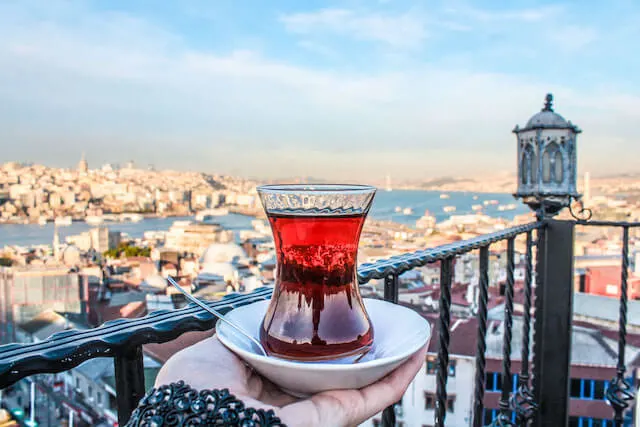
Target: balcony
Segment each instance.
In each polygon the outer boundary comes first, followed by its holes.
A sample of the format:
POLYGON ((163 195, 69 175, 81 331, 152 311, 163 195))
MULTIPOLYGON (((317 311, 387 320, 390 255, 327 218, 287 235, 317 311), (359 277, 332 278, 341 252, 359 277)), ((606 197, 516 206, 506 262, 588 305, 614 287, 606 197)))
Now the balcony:
MULTIPOLYGON (((597 418, 599 424, 589 421, 588 425, 626 426, 634 423, 635 380, 632 366, 635 361, 628 359, 627 336, 629 248, 629 233, 638 223, 586 221, 566 221, 546 219, 467 240, 392 257, 359 267, 358 273, 360 285, 375 279, 384 279, 384 299, 398 304, 400 276, 408 271, 428 265, 439 268, 439 288, 432 343, 435 352, 427 357, 425 381, 435 382, 435 394, 424 394, 424 410, 434 421, 424 420, 424 425, 449 426, 465 425, 480 426, 555 426, 584 425, 581 417, 597 418), (621 275, 615 286, 619 297, 614 306, 598 306, 604 327, 601 332, 588 332, 580 315, 585 296, 574 291, 574 233, 577 227, 614 227, 621 232, 621 275), (477 296, 468 311, 473 314, 463 322, 453 321, 454 262, 467 254, 477 254, 477 296), (506 274, 499 298, 502 304, 492 306, 499 278, 490 275, 490 256, 498 254, 506 258, 506 274), (588 378, 581 371, 589 368, 597 356, 594 345, 603 343, 604 355, 599 371, 602 378, 588 378), (463 372, 471 373, 473 384, 467 413, 457 414, 463 402, 463 372), (465 349, 453 348, 451 337, 457 334, 470 335, 465 349), (522 284, 515 284, 516 257, 523 262, 522 284), (468 352, 472 357, 460 358, 460 352, 468 352)), ((0 387, 5 388, 28 376, 57 373, 71 369, 90 359, 104 357, 112 358, 115 370, 115 387, 118 421, 124 426, 145 390, 142 344, 167 342, 189 331, 204 331, 214 328, 215 318, 196 306, 191 305, 179 310, 153 312, 142 319, 110 321, 95 329, 65 331, 40 342, 25 344, 11 344, 0 347, 0 387)), ((270 297, 271 289, 262 288, 245 295, 230 295, 209 304, 223 312, 270 297)), ((386 426, 400 425, 409 412, 402 401, 388 408, 372 423, 386 426)))

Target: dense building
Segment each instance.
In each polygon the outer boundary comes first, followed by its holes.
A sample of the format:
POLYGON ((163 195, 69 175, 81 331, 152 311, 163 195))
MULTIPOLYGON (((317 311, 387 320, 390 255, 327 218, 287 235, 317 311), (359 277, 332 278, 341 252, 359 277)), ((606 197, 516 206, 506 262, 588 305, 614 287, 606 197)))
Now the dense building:
MULTIPOLYGON (((569 412, 570 421, 569 426, 592 427, 614 426, 611 420, 611 407, 605 399, 605 392, 611 379, 615 377, 617 358, 617 339, 616 332, 587 322, 575 321, 572 328, 571 375, 569 412)), ((499 413, 499 400, 504 381, 502 375, 502 354, 503 322, 494 319, 490 323, 487 338, 487 359, 485 381, 485 421, 491 421, 499 413)), ((518 376, 521 366, 522 319, 517 316, 514 320, 512 347, 512 385, 517 384, 518 376)), ((631 383, 635 384, 636 370, 640 366, 640 347, 628 345, 626 349, 627 373, 631 383)), ((625 426, 638 425, 631 422, 638 419, 634 415, 625 426)))
POLYGON ((15 340, 15 325, 27 322, 45 310, 54 310, 61 313, 70 313, 81 317, 87 314, 88 288, 86 277, 68 271, 66 267, 43 267, 37 269, 17 268, 0 268, 0 319, 2 327, 3 342, 11 342, 15 340))
POLYGON ((165 248, 177 250, 181 252, 193 253, 200 257, 210 245, 216 243, 225 243, 233 241, 233 232, 229 230, 225 230, 219 224, 211 224, 197 223, 189 221, 176 221, 166 234, 165 248))
POLYGON ((88 251, 92 249, 98 253, 103 253, 118 246, 121 241, 121 234, 117 231, 112 231, 105 227, 97 227, 90 230, 74 236, 67 237, 67 242, 76 246, 83 251, 88 251))
MULTIPOLYGON (((92 408, 95 414, 95 422, 99 419, 105 419, 113 426, 117 426, 117 415, 116 392, 114 362, 108 358, 95 358, 87 361, 77 367, 62 374, 64 382, 64 393, 75 401, 79 401, 92 408)), ((145 356, 143 360, 145 384, 147 390, 153 387, 154 382, 161 365, 152 358, 145 356)))
MULTIPOLYGON (((589 294, 613 297, 620 297, 621 288, 619 284, 622 270, 619 259, 616 265, 608 265, 590 266, 576 271, 577 276, 577 282, 576 291, 589 294)), ((631 276, 628 280, 628 297, 631 299, 640 299, 640 277, 631 276)))
POLYGON ((105 214, 126 212, 187 214, 194 209, 214 207, 223 202, 227 195, 233 195, 236 203, 247 204, 255 203, 256 199, 250 192, 256 183, 248 180, 192 172, 158 171, 138 169, 134 167, 119 168, 106 165, 102 168, 90 170, 84 156, 75 170, 51 168, 40 165, 31 165, 8 163, 0 166, 0 222, 12 222, 21 223, 25 221, 45 223, 57 217, 72 216, 76 219, 105 214))
MULTIPOLYGON (((608 328, 617 322, 616 299, 582 294, 576 294, 572 335, 570 402, 570 427, 594 427, 611 426, 611 408, 603 395, 616 372, 617 330, 608 328)), ((450 359, 447 384, 446 418, 447 426, 465 427, 470 425, 473 411, 476 343, 478 322, 476 317, 466 318, 453 318, 450 330, 450 359)), ((412 426, 433 427, 435 414, 438 337, 436 315, 427 315, 433 328, 429 349, 424 365, 407 390, 396 410, 397 426, 412 426)), ((499 412, 499 399, 503 384, 502 369, 503 317, 504 305, 499 304, 489 311, 486 340, 486 364, 484 410, 484 425, 489 425, 499 412)), ((518 316, 513 319, 511 360, 512 386, 515 390, 521 366, 523 318, 518 316)), ((630 335, 626 349, 627 371, 631 383, 635 384, 638 376, 637 369, 640 365, 640 343, 636 336, 630 335)), ((640 302, 632 302, 629 309, 629 331, 637 331, 640 321, 640 302)), ((630 410, 626 426, 636 425, 639 420, 637 412, 630 410)), ((381 426, 381 414, 366 422, 363 426, 381 426)))

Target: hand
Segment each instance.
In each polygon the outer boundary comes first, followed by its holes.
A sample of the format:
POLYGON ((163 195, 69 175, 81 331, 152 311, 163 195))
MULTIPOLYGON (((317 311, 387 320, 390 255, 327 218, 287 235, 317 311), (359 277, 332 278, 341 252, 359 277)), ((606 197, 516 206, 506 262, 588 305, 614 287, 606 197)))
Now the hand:
POLYGON ((214 336, 183 350, 172 357, 161 369, 156 380, 156 386, 164 385, 181 380, 196 390, 227 388, 248 407, 267 410, 272 409, 284 424, 290 427, 299 426, 351 426, 360 424, 386 407, 400 400, 410 383, 424 363, 427 349, 426 345, 406 362, 391 373, 375 383, 361 389, 339 390, 323 392, 306 399, 300 399, 283 392, 275 385, 255 372, 233 353, 226 348, 214 336))

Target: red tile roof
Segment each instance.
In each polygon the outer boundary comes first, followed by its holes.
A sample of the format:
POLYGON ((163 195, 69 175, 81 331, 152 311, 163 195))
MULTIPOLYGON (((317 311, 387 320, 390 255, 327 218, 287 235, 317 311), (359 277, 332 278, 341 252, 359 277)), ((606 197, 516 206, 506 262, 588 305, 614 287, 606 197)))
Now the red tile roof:
MULTIPOLYGON (((476 318, 462 319, 458 322, 458 318, 451 318, 451 328, 456 327, 450 333, 450 344, 449 353, 453 355, 474 356, 476 351, 476 342, 478 322, 476 318)), ((439 342, 438 314, 422 315, 428 319, 432 329, 432 337, 429 344, 429 353, 437 353, 439 347, 438 340, 439 342)))
MULTIPOLYGON (((452 304, 464 307, 469 307, 470 305, 466 298, 466 290, 458 292, 452 292, 451 296, 452 298, 452 304)), ((438 299, 440 293, 438 291, 438 299)))

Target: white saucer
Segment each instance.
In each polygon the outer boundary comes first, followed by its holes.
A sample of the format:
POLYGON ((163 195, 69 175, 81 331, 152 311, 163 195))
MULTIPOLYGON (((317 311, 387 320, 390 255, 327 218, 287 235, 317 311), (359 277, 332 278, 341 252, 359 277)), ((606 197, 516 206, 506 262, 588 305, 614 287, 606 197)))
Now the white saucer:
MULTIPOLYGON (((218 322, 216 327, 219 340, 258 372, 290 393, 299 396, 303 396, 329 390, 359 388, 369 385, 385 376, 425 345, 430 340, 431 330, 428 321, 409 308, 376 299, 363 299, 374 329, 374 343, 371 351, 357 363, 353 364, 349 360, 316 362, 298 362, 259 355, 253 348, 248 339, 244 337, 223 322, 218 322)), ((232 310, 226 315, 227 319, 237 324, 258 338, 260 325, 270 301, 261 301, 232 310)))

